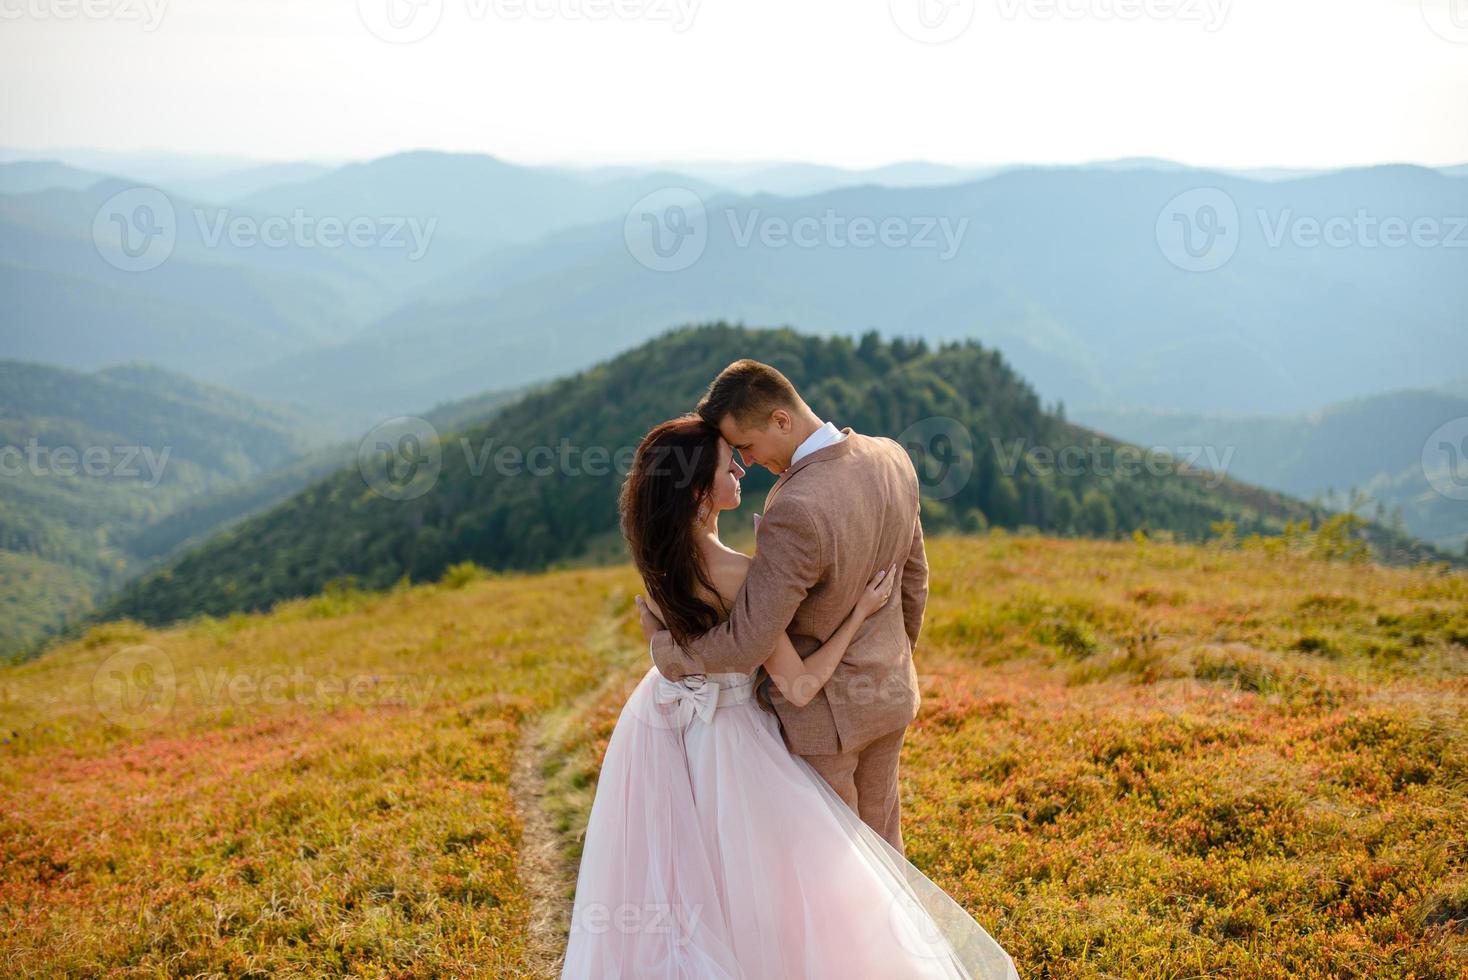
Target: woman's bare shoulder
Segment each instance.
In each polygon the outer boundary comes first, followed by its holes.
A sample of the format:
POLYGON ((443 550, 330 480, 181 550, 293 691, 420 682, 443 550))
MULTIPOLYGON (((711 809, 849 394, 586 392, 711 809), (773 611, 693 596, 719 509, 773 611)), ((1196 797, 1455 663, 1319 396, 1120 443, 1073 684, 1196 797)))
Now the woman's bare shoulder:
POLYGON ((726 549, 721 549, 707 557, 707 566, 712 583, 718 590, 726 605, 731 605, 741 588, 747 575, 752 559, 743 553, 726 549))

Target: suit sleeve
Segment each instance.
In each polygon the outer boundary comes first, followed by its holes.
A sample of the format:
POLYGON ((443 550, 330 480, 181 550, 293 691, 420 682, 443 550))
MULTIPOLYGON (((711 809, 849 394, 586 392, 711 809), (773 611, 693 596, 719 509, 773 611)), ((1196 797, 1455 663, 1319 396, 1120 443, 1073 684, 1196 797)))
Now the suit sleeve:
POLYGON ((770 509, 760 522, 755 556, 726 621, 693 640, 687 649, 678 647, 667 630, 654 634, 650 654, 661 675, 675 681, 689 674, 732 672, 753 673, 770 656, 810 589, 820 581, 823 571, 820 542, 813 520, 798 501, 788 496, 770 509))
POLYGON ((921 522, 920 510, 914 524, 913 535, 910 550, 903 568, 901 589, 904 625, 911 647, 915 650, 923 619, 928 595, 928 584, 929 574, 921 522))

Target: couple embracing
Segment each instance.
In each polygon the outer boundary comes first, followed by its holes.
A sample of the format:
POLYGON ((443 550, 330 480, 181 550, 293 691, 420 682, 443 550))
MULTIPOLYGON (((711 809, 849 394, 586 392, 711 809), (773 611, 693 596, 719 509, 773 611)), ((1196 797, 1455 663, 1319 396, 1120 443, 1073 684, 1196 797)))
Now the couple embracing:
POLYGON ((621 495, 622 527, 647 594, 637 601, 653 664, 630 696, 609 741, 584 842, 563 977, 737 980, 813 978, 1018 978, 1011 959, 975 920, 903 857, 897 765, 905 730, 917 713, 919 697, 913 659, 928 592, 916 473, 901 446, 821 421, 779 370, 743 359, 718 374, 694 413, 660 424, 642 439, 621 495), (757 464, 778 475, 757 525, 755 557, 727 548, 718 537, 719 513, 739 507, 743 466, 757 464))

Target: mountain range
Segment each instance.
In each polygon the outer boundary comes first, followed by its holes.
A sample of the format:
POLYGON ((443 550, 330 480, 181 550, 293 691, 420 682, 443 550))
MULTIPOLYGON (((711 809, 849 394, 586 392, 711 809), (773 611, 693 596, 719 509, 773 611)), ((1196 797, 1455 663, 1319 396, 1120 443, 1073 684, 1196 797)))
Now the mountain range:
POLYGON ((1458 441, 1468 434, 1468 389, 1460 395, 1453 387, 1442 390, 1411 390, 1392 392, 1331 405, 1317 412, 1293 416, 1227 416, 1145 411, 1093 411, 1083 414, 1087 424, 1146 446, 1207 447, 1213 458, 1228 461, 1227 472, 1236 478, 1307 499, 1318 499, 1335 509, 1352 509, 1380 521, 1398 520, 1411 533, 1447 551, 1462 552, 1468 545, 1468 506, 1461 493, 1447 494, 1435 482, 1453 478, 1441 471, 1452 468, 1460 480, 1468 471, 1468 462, 1431 443, 1433 435, 1459 421, 1458 441))
POLYGON ((1374 391, 1439 383, 1448 365, 1467 363, 1468 248, 1331 248, 1270 241, 1278 223, 1345 215, 1468 216, 1468 183, 1419 168, 1382 168, 1270 183, 1186 171, 1022 170, 971 183, 925 188, 852 187, 803 198, 759 197, 702 201, 705 241, 689 266, 666 272, 637 261, 623 220, 569 228, 522 248, 497 250, 447 276, 346 343, 308 350, 235 377, 241 388, 287 400, 303 390, 383 415, 476 390, 541 380, 644 340, 650 331, 714 316, 757 323, 796 323, 815 334, 870 329, 940 341, 972 337, 999 348, 1045 396, 1079 406, 1169 408, 1194 411, 1292 412, 1374 391), (1235 253, 1220 269, 1200 273, 1177 268, 1157 244, 1157 220, 1170 201, 1201 186, 1215 187, 1235 203, 1242 225, 1235 253), (830 214, 843 221, 894 219, 919 247, 849 247, 837 231, 808 248, 765 232, 816 227, 830 214))
MULTIPOLYGON (((1045 397, 1082 407, 1288 413, 1380 391, 1440 384, 1446 365, 1468 363, 1466 250, 1468 182, 1419 167, 1384 167, 1264 181, 1143 160, 1076 168, 1018 168, 955 184, 845 186, 802 196, 744 195, 682 173, 583 173, 517 166, 483 156, 414 152, 317 173, 220 204, 168 193, 179 231, 169 259, 148 272, 122 272, 108 263, 110 228, 94 243, 94 219, 129 183, 59 175, 74 186, 0 195, 0 272, 13 299, 0 322, 0 355, 89 369, 138 358, 338 418, 352 427, 477 393, 540 382, 606 357, 681 323, 712 319, 795 324, 813 333, 878 331, 939 341, 972 337, 1001 350, 1045 397), (1161 243, 1169 206, 1202 188, 1238 212, 1230 254, 1212 271, 1188 271, 1161 243), (217 237, 226 219, 252 225, 296 215, 367 219, 378 236, 361 247, 328 248, 297 238, 278 248, 217 237), (696 220, 696 259, 675 270, 646 261, 660 193, 696 220), (1382 246, 1371 229, 1385 219, 1437 222, 1436 245, 1382 246), (384 243, 389 225, 417 221, 422 254, 384 243), (1344 247, 1300 231, 1361 215, 1344 247), (869 229, 886 221, 896 235, 876 242, 869 229)), ((961 175, 913 165, 908 182, 961 175)))

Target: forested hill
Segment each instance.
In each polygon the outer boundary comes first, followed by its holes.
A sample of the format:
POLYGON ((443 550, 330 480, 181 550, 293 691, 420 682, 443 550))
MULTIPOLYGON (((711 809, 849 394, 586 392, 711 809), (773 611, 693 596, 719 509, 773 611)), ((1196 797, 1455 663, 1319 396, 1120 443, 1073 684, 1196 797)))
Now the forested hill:
POLYGON ((190 500, 235 487, 300 456, 306 450, 310 421, 289 411, 143 364, 123 366, 88 374, 31 363, 0 360, 0 659, 21 652, 107 596, 154 553, 140 553, 137 539, 190 500))
MULTIPOLYGON (((261 609, 280 599, 317 593, 333 580, 350 577, 366 588, 437 578, 450 564, 470 560, 492 569, 530 569, 617 552, 616 495, 632 448, 652 424, 691 408, 712 376, 731 360, 750 355, 774 364, 789 376, 820 415, 861 432, 904 438, 925 475, 925 524, 931 529, 1032 526, 1053 533, 1113 536, 1141 529, 1195 540, 1207 536, 1212 522, 1234 521, 1240 533, 1276 531, 1287 521, 1320 516, 1298 501, 1177 466, 1117 463, 1118 443, 1073 426, 1043 408, 1035 392, 993 351, 971 341, 932 349, 919 342, 809 337, 789 329, 757 330, 720 323, 676 330, 591 369, 528 393, 485 425, 438 435, 422 420, 368 436, 359 465, 325 478, 269 512, 250 518, 164 569, 128 586, 107 612, 157 623, 197 614, 261 609), (380 443, 391 453, 370 453, 380 443)), ((746 481, 746 511, 758 510, 772 478, 757 468, 746 481)))

